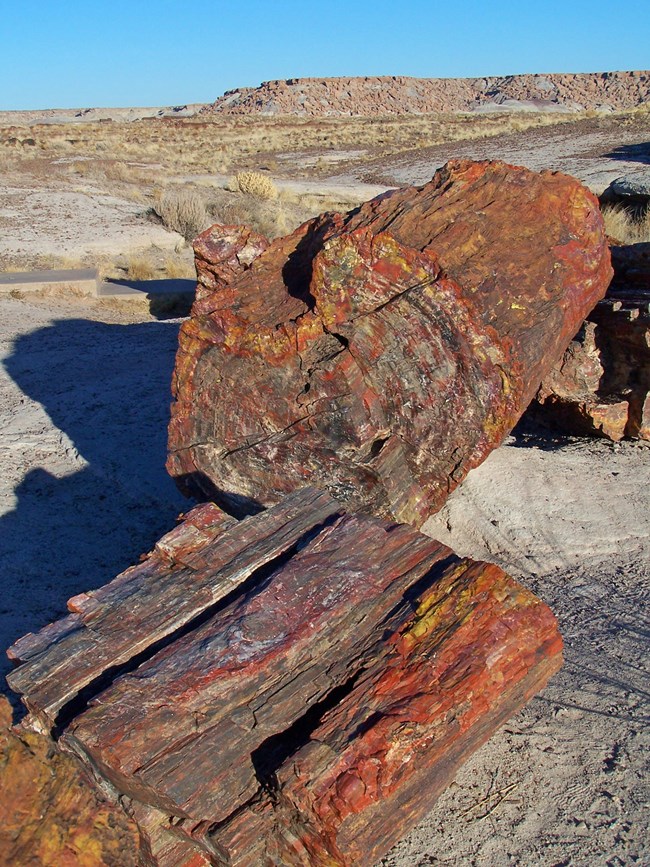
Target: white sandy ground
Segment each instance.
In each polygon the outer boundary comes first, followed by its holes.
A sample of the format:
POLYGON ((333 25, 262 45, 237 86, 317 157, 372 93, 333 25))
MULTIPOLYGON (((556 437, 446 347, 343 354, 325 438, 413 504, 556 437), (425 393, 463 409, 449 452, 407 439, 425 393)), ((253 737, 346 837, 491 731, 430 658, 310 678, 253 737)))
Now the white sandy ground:
POLYGON ((146 207, 99 191, 90 185, 73 189, 47 187, 42 180, 30 180, 25 176, 19 183, 9 178, 0 187, 0 270, 8 270, 3 267, 3 257, 32 257, 36 249, 40 255, 70 257, 74 259, 97 255, 136 252, 154 245, 164 250, 173 250, 182 240, 182 236, 146 219, 146 207))
MULTIPOLYGON (((566 664, 550 685, 467 762, 429 816, 380 863, 386 867, 422 867, 433 864, 544 867, 650 864, 648 763, 650 690, 648 674, 650 546, 650 449, 629 443, 616 446, 600 441, 554 441, 517 435, 474 471, 426 530, 464 554, 495 560, 536 591, 558 615, 566 645, 566 664)), ((187 505, 164 472, 166 429, 178 321, 158 322, 141 309, 108 307, 92 302, 1 298, 0 303, 0 445, 0 558, 3 594, 0 610, 0 647, 62 615, 68 596, 104 583, 147 551, 187 505)))
POLYGON ((569 124, 529 130, 479 139, 435 145, 425 150, 406 155, 386 155, 356 167, 352 162, 340 173, 329 178, 330 183, 354 182, 368 178, 391 185, 422 184, 430 180, 435 171, 452 158, 483 159, 499 159, 537 171, 548 169, 564 172, 580 179, 599 196, 615 178, 631 173, 635 173, 647 166, 647 157, 637 151, 650 140, 650 116, 636 124, 619 123, 608 129, 591 129, 569 124))

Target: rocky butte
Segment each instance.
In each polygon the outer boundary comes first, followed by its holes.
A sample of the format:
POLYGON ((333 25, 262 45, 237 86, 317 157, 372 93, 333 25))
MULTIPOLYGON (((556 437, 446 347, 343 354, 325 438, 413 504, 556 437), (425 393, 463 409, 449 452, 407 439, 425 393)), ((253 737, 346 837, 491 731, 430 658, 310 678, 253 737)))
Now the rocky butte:
POLYGON ((417 78, 401 76, 319 78, 301 78, 263 82, 258 88, 244 88, 227 92, 212 104, 202 108, 201 113, 235 114, 292 115, 317 117, 340 116, 363 116, 376 117, 389 115, 528 110, 573 112, 589 110, 619 110, 638 106, 650 99, 650 71, 616 71, 616 72, 531 74, 474 78, 417 78))
POLYGON ((170 428, 168 469, 185 491, 213 499, 235 514, 254 512, 307 483, 323 487, 347 507, 419 526, 443 504, 450 491, 507 436, 591 309, 604 295, 612 274, 598 201, 580 182, 559 173, 536 173, 500 162, 451 161, 424 187, 397 190, 379 197, 346 214, 324 214, 271 244, 234 227, 209 229, 196 243, 201 289, 190 320, 182 327, 173 385, 175 397, 170 428))

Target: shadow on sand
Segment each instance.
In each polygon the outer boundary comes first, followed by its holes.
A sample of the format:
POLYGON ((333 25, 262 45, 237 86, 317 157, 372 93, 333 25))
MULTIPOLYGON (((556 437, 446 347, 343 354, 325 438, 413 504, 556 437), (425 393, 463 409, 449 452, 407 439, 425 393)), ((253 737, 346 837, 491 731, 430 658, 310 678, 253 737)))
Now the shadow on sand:
POLYGON ((622 145, 615 148, 604 156, 614 159, 632 162, 637 162, 646 165, 650 165, 650 142, 643 142, 634 144, 622 145))
MULTIPOLYGON (((3 649, 27 631, 34 631, 65 613, 67 599, 73 594, 101 585, 138 560, 174 522, 177 514, 188 506, 165 471, 166 437, 170 399, 170 384, 177 342, 178 323, 151 322, 132 325, 116 325, 78 319, 61 321, 18 338, 4 366, 22 392, 41 404, 56 427, 65 434, 57 451, 61 472, 51 473, 52 449, 30 459, 30 468, 15 491, 16 508, 0 518, 0 559, 2 571, 3 600, 0 606, 0 642, 3 649)), ((3 653, 2 675, 9 667, 3 653)))

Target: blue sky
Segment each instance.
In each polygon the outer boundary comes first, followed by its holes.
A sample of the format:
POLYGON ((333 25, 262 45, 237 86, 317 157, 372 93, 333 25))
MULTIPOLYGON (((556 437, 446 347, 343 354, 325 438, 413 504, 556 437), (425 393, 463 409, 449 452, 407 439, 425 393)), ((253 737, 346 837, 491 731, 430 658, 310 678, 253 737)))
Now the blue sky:
POLYGON ((0 109, 108 106, 153 106, 212 101, 229 88, 258 85, 263 80, 304 76, 399 75, 449 77, 561 71, 575 72, 650 68, 650 2, 574 1, 505 2, 376 0, 372 2, 348 0, 288 0, 282 3, 157 0, 87 0, 83 3, 70 0, 0 0, 0 109))

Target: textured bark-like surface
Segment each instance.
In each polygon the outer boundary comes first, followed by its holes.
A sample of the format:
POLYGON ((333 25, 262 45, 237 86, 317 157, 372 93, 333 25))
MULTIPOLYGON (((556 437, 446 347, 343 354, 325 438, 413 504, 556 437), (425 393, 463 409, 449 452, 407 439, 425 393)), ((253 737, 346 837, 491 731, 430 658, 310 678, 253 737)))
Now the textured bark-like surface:
POLYGON ((376 519, 345 516, 326 528, 276 572, 266 584, 249 589, 204 624, 115 682, 109 691, 70 724, 62 740, 87 756, 119 790, 177 816, 220 822, 259 791, 257 750, 265 740, 289 729, 298 718, 354 677, 362 666, 378 654, 388 628, 407 619, 411 612, 410 590, 419 579, 433 580, 434 569, 452 557, 448 548, 403 526, 388 525, 376 519), (203 770, 207 762, 211 769, 207 777, 203 770))
POLYGON ((252 520, 237 522, 210 503, 193 509, 181 525, 161 539, 146 560, 97 590, 71 598, 67 604, 73 613, 35 635, 29 634, 8 649, 9 657, 21 666, 7 677, 11 688, 24 696, 25 705, 46 729, 53 729, 69 713, 129 666, 133 668, 184 629, 190 628, 256 573, 292 547, 341 508, 323 493, 308 489, 252 520))
POLYGON ((198 280, 195 298, 200 301, 231 282, 242 273, 249 268, 252 263, 269 245, 268 239, 245 226, 236 225, 232 226, 214 225, 199 235, 193 242, 198 280))
POLYGON ((611 248, 615 274, 606 296, 592 311, 560 361, 543 380, 531 413, 545 422, 573 434, 602 436, 614 441, 627 437, 650 440, 650 243, 611 248))
POLYGON ((457 559, 449 549, 407 526, 363 515, 346 515, 328 495, 309 489, 293 494, 276 507, 237 523, 209 503, 192 510, 179 527, 162 539, 149 559, 91 596, 74 597, 75 626, 51 627, 14 645, 14 658, 24 660, 11 677, 32 712, 29 723, 55 725, 57 748, 74 752, 110 790, 124 796, 141 836, 141 863, 150 867, 200 867, 204 865, 371 865, 425 813, 461 762, 536 691, 561 664, 561 643, 553 616, 543 604, 493 565, 457 559), (95 667, 72 687, 76 665, 65 666, 66 647, 73 658, 83 629, 95 635, 95 667), (158 620, 166 624, 194 593, 196 616, 180 615, 180 627, 155 640, 158 620), (109 621, 126 666, 115 665, 105 646, 110 645, 109 621), (137 651, 127 652, 121 642, 127 633, 137 651))
POLYGON ((274 776, 276 811, 286 819, 278 825, 292 832, 280 835, 288 857, 277 860, 277 864, 331 864, 370 867, 401 838, 402 828, 420 821, 453 778, 460 764, 537 691, 561 665, 561 644, 554 617, 542 603, 493 565, 466 562, 448 567, 436 585, 421 595, 415 615, 393 638, 386 656, 363 672, 350 694, 324 717, 307 744, 285 761, 274 776), (290 860, 297 836, 307 851, 335 855, 337 859, 290 860))
POLYGON ((106 802, 86 777, 77 760, 58 751, 51 738, 11 726, 11 709, 5 698, 0 696, 0 864, 9 867, 133 867, 138 863, 139 839, 137 826, 125 816, 120 808, 106 802))
POLYGON ((137 825, 140 835, 140 849, 138 867, 211 867, 213 862, 207 852, 186 835, 180 835, 175 831, 169 816, 136 801, 130 801, 129 811, 137 825))
POLYGON ((213 498, 236 515, 278 501, 284 494, 309 482, 326 488, 347 506, 419 525, 441 506, 448 494, 508 433, 590 309, 603 295, 612 274, 597 201, 578 181, 556 173, 536 173, 497 162, 454 161, 439 171, 428 185, 386 193, 346 215, 326 214, 301 226, 293 235, 275 241, 240 276, 194 305, 193 316, 181 330, 174 380, 174 401, 168 467, 184 490, 213 498))

